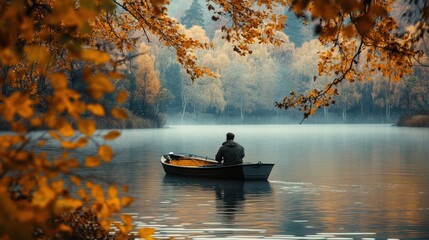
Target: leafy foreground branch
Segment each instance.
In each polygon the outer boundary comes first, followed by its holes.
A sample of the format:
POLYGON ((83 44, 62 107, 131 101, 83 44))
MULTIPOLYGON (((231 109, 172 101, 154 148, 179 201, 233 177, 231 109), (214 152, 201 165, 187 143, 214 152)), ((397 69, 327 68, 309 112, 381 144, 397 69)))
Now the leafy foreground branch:
MULTIPOLYGON (((54 240, 71 239, 81 240, 88 239, 92 239, 111 240, 118 239, 118 234, 108 232, 100 225, 96 215, 90 210, 85 211, 81 208, 80 208, 68 213, 61 213, 52 217, 48 221, 45 226, 36 227, 33 233, 33 236, 38 239, 50 239, 54 240), (52 229, 60 229, 56 232, 52 231, 52 229)), ((135 235, 124 236, 124 239, 134 239, 135 235)))
MULTIPOLYGON (((319 41, 326 46, 327 50, 319 53, 320 58, 319 67, 319 77, 324 75, 331 79, 323 89, 314 89, 306 94, 292 92, 280 102, 276 102, 276 106, 281 109, 297 108, 304 113, 303 121, 322 107, 328 107, 336 102, 334 98, 340 94, 338 87, 345 81, 351 82, 358 81, 370 81, 373 74, 380 71, 383 77, 396 82, 401 80, 403 76, 411 74, 414 61, 423 59, 425 53, 417 48, 417 43, 421 42, 428 31, 428 25, 424 22, 428 19, 427 12, 429 5, 428 1, 416 2, 410 1, 414 14, 419 12, 418 18, 415 22, 415 29, 405 34, 400 34, 404 29, 399 29, 397 19, 391 16, 395 1, 334 1, 327 4, 322 1, 294 1, 291 7, 298 16, 310 16, 313 21, 319 22, 315 29, 319 36, 319 41)), ((316 75, 313 80, 318 81, 316 75)))

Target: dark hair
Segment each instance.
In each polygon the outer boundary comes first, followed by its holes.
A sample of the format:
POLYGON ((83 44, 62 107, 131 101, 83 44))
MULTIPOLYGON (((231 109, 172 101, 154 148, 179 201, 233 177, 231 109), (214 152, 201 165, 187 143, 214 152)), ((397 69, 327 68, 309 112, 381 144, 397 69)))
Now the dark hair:
POLYGON ((234 140, 235 135, 233 133, 229 132, 226 134, 226 140, 234 140))

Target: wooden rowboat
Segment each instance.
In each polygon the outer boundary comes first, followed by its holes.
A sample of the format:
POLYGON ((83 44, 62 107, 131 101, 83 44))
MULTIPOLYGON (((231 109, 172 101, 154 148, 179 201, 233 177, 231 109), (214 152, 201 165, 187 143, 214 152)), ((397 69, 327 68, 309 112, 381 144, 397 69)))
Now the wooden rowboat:
POLYGON ((237 165, 226 165, 220 164, 215 160, 189 154, 178 154, 170 153, 162 156, 160 160, 166 174, 173 175, 177 175, 193 177, 206 178, 225 179, 248 180, 267 180, 274 165, 271 163, 245 163, 237 165))

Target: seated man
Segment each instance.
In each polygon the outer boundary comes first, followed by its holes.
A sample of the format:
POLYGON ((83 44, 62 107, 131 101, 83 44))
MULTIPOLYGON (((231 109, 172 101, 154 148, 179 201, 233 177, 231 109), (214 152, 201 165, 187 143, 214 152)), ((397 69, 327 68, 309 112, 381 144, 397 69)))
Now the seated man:
POLYGON ((239 144, 234 141, 234 137, 235 137, 233 133, 227 133, 226 136, 226 140, 219 149, 216 155, 215 159, 221 164, 222 160, 224 165, 231 165, 242 164, 243 162, 242 158, 243 159, 245 155, 244 152, 244 148, 239 144))

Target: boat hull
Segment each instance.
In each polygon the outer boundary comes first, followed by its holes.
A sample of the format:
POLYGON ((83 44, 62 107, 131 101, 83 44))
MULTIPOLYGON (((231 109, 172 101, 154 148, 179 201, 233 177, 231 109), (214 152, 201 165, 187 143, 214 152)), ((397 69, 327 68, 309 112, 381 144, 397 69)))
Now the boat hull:
POLYGON ((180 156, 186 161, 190 158, 196 161, 203 162, 207 162, 207 164, 203 166, 182 166, 171 163, 174 161, 180 161, 180 158, 176 157, 179 155, 169 154, 161 157, 161 162, 163 167, 166 174, 172 175, 176 175, 200 178, 222 179, 241 180, 267 180, 274 165, 270 163, 246 163, 238 165, 234 165, 226 166, 221 164, 217 164, 215 161, 207 160, 202 158, 185 156, 185 157, 180 156), (170 160, 173 158, 175 160, 170 160))

